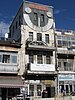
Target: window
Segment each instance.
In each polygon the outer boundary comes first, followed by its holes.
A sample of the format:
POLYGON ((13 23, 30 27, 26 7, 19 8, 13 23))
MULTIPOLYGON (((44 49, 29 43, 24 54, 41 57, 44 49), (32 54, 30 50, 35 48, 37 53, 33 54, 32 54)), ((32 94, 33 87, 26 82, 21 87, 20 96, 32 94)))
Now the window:
POLYGON ((50 64, 51 63, 50 60, 50 56, 48 54, 46 57, 46 64, 50 64))
POLYGON ((33 41, 33 32, 29 32, 29 40, 32 41, 33 41))
POLYGON ((61 46, 62 46, 62 41, 60 40, 58 40, 58 45, 61 46))
POLYGON ((3 55, 2 63, 10 63, 10 55, 3 55))
POLYGON ((34 96, 34 85, 30 85, 29 90, 30 88, 30 96, 34 96))
POLYGON ((61 67, 61 62, 59 60, 58 64, 58 67, 61 67))
POLYGON ((64 62, 64 70, 67 71, 68 71, 68 69, 67 62, 64 62))
POLYGON ((37 33, 37 41, 42 41, 42 34, 41 33, 37 33))
POLYGON ((49 34, 45 34, 45 42, 48 43, 49 43, 49 34))
POLYGON ((63 40, 63 42, 62 40, 63 46, 67 46, 67 41, 63 40))
POLYGON ((39 19, 38 18, 37 13, 34 13, 34 19, 35 21, 39 19))
POLYGON ((29 63, 33 63, 33 54, 30 54, 29 57, 29 63))
POLYGON ((5 54, 1 54, 0 57, 0 63, 17 63, 17 55, 10 55, 12 54, 9 55, 5 54))
POLYGON ((17 56, 11 56, 11 62, 13 63, 17 63, 17 56))
POLYGON ((41 22, 44 22, 44 14, 41 14, 41 22))
POLYGON ((42 54, 41 52, 38 52, 37 58, 37 62, 38 64, 42 64, 43 63, 42 54))

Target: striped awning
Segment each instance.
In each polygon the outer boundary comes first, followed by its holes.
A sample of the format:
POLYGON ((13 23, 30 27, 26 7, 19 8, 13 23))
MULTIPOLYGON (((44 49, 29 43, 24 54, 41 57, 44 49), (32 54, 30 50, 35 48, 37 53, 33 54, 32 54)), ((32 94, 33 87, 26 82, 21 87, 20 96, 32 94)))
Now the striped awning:
POLYGON ((20 76, 0 76, 0 88, 20 88, 24 86, 23 83, 23 81, 20 76))

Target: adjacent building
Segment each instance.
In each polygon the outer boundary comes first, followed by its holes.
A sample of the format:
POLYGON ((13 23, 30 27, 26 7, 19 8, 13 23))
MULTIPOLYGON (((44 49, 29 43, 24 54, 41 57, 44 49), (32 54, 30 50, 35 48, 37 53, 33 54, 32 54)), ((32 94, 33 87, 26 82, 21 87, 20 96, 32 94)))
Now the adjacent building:
POLYGON ((20 90, 23 88, 23 82, 20 75, 18 75, 19 66, 18 68, 19 61, 18 52, 18 51, 20 47, 20 45, 12 42, 13 41, 9 41, 4 38, 0 37, 0 100, 8 100, 13 98, 11 97, 17 96, 15 95, 20 94, 20 90))
POLYGON ((65 93, 69 93, 75 91, 75 32, 71 30, 63 31, 65 30, 56 30, 55 35, 56 33, 56 44, 57 50, 56 54, 58 73, 58 78, 57 76, 58 80, 57 78, 58 88, 58 93, 60 93, 64 90, 67 92, 65 93))
POLYGON ((55 86, 56 88, 56 83, 55 79, 57 74, 56 71, 56 61, 55 56, 56 52, 55 41, 55 31, 53 13, 53 7, 51 6, 44 5, 31 2, 28 2, 26 1, 22 3, 15 17, 10 26, 9 31, 9 39, 13 41, 21 44, 21 47, 19 51, 19 66, 20 70, 19 71, 19 75, 22 75, 25 79, 25 87, 27 95, 34 96, 42 96, 42 91, 45 90, 48 92, 48 96, 46 97, 50 97, 55 95, 55 90, 56 92, 55 86))

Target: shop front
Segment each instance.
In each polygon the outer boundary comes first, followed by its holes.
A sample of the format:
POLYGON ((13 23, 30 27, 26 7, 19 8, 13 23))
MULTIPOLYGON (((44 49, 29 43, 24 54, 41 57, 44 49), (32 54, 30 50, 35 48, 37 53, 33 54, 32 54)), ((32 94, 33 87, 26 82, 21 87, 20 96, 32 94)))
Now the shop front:
POLYGON ((25 90, 27 91, 25 91, 27 95, 33 97, 42 96, 42 82, 41 84, 40 80, 28 80, 25 84, 25 90))
POLYGON ((21 77, 15 76, 0 76, 0 100, 12 100, 13 97, 16 97, 16 95, 20 94, 20 91, 23 86, 23 80, 22 82, 21 77))
POLYGON ((58 77, 58 93, 63 93, 61 92, 65 91, 65 94, 71 93, 71 92, 75 91, 75 75, 73 74, 59 74, 58 77))
POLYGON ((55 96, 55 86, 54 86, 54 83, 55 83, 53 80, 29 80, 29 81, 25 82, 25 90, 26 90, 25 92, 26 92, 27 95, 29 95, 30 97, 41 97, 42 98, 42 97, 50 98, 50 97, 54 97, 55 96), (43 95, 43 93, 45 94, 43 95), (45 93, 44 92, 45 92, 45 93))

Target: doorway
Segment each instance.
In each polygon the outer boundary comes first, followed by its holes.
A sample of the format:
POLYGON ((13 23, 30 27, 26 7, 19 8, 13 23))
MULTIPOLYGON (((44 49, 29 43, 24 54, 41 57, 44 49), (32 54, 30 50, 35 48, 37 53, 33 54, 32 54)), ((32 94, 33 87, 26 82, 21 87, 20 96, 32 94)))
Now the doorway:
POLYGON ((66 93, 69 93, 69 85, 65 85, 66 89, 66 93))
POLYGON ((56 96, 55 95, 55 87, 46 87, 46 89, 48 93, 48 98, 56 96))
POLYGON ((48 92, 48 98, 52 97, 51 96, 51 90, 50 92, 51 88, 50 87, 46 87, 46 91, 48 92))
POLYGON ((64 85, 59 85, 61 86, 60 90, 61 88, 60 92, 63 93, 64 87, 64 85))
POLYGON ((2 88, 2 100, 6 100, 6 95, 7 91, 6 88, 2 88))
POLYGON ((70 94, 72 91, 72 85, 69 85, 70 90, 70 94))

